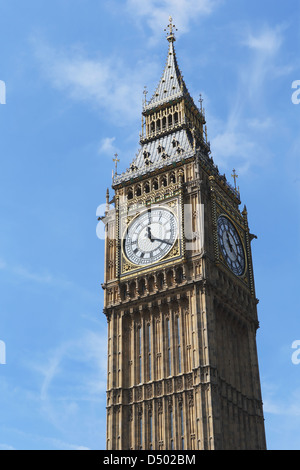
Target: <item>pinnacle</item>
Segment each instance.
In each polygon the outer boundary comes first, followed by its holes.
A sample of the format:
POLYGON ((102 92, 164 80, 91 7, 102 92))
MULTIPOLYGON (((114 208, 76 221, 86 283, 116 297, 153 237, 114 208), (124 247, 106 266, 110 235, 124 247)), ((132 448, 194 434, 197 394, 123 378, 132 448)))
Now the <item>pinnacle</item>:
POLYGON ((145 104, 144 109, 147 110, 152 108, 164 102, 170 101, 172 99, 180 97, 187 93, 187 88, 184 82, 182 74, 178 66, 174 45, 175 37, 168 36, 169 46, 168 54, 165 67, 162 76, 154 94, 149 102, 145 104))

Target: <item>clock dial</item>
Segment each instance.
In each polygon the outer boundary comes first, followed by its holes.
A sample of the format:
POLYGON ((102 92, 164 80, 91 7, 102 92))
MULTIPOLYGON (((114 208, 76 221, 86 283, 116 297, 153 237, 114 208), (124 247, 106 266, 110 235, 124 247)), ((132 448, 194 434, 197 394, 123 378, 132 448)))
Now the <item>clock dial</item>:
POLYGON ((232 271, 232 272, 238 276, 244 275, 245 267, 245 258, 243 246, 240 238, 238 233, 236 229, 232 223, 228 218, 224 216, 220 216, 218 220, 218 238, 220 247, 223 255, 228 266, 232 271))
POLYGON ((178 225, 177 220, 172 212, 164 208, 155 208, 144 212, 134 219, 127 229, 123 247, 125 254, 129 261, 137 265, 147 265, 155 263, 164 257, 172 248, 178 236, 178 225))

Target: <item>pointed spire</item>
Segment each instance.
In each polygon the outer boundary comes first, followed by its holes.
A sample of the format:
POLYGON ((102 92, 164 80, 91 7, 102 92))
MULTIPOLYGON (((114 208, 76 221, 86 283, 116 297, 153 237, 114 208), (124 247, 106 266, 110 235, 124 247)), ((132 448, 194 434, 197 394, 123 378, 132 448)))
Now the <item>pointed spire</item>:
POLYGON ((170 23, 168 27, 169 31, 167 37, 169 44, 168 54, 166 64, 160 81, 153 96, 152 97, 149 102, 144 104, 144 110, 148 110, 162 103, 182 96, 188 92, 181 72, 178 65, 174 45, 175 38, 174 31, 175 27, 172 22, 172 18, 170 17, 170 23))

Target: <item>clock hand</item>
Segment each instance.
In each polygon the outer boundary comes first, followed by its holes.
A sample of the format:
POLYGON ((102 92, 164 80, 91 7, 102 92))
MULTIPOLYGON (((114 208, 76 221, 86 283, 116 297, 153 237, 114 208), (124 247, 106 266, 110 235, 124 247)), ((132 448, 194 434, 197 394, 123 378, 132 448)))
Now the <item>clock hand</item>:
POLYGON ((168 242, 168 241, 157 238, 153 238, 150 240, 155 241, 159 241, 163 243, 165 243, 169 245, 172 245, 172 243, 168 242))
POLYGON ((147 232, 146 234, 149 240, 151 240, 152 243, 153 241, 153 240, 151 232, 151 227, 149 226, 147 226, 147 232))
POLYGON ((226 233, 227 237, 227 241, 231 252, 233 252, 233 247, 229 239, 229 237, 228 232, 226 233))

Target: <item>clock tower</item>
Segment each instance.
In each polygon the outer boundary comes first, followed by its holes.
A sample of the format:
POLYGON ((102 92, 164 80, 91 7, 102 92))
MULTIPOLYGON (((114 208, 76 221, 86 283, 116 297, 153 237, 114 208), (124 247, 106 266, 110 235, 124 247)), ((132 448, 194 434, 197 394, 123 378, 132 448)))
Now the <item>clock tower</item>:
POLYGON ((258 323, 251 250, 252 235, 249 230, 246 206, 241 212, 239 191, 230 185, 213 161, 207 136, 205 114, 202 104, 196 105, 189 93, 178 65, 174 47, 174 28, 171 17, 167 37, 169 45, 165 67, 155 92, 149 101, 145 100, 142 112, 142 127, 139 150, 130 167, 120 175, 115 171, 112 185, 114 194, 111 202, 107 192, 107 207, 104 220, 106 233, 105 250, 104 309, 108 324, 107 418, 107 450, 178 450, 265 449, 266 445, 256 342, 258 323))

